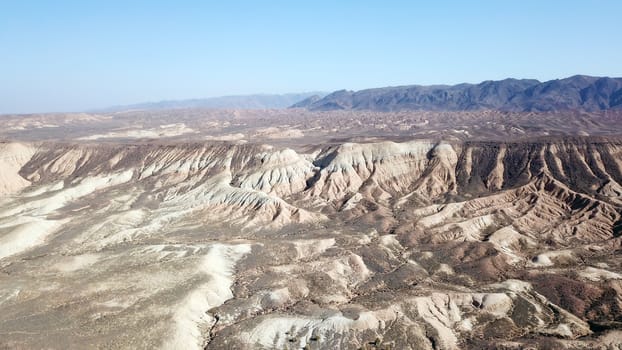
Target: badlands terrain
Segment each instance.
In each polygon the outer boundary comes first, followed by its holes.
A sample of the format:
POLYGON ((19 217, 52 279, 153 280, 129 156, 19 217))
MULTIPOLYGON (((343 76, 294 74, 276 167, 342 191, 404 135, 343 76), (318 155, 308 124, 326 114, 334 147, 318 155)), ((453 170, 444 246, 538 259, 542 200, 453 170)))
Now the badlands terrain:
POLYGON ((133 110, 118 112, 0 116, 0 349, 559 349, 621 349, 622 337, 622 110, 506 111, 484 109, 455 111, 381 111, 346 109, 313 111, 301 108, 274 110, 181 109, 167 110, 133 110))

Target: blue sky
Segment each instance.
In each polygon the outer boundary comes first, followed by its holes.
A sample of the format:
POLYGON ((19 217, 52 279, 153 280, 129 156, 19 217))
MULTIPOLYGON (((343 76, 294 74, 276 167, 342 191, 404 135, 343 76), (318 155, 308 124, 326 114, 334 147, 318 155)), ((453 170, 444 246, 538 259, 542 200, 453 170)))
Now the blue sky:
POLYGON ((622 46, 619 42, 621 1, 524 0, 516 1, 321 1, 114 1, 50 1, 0 0, 0 113, 19 113, 53 111, 75 111, 99 107, 140 102, 255 93, 275 93, 364 88, 395 85, 473 82, 511 77, 547 80, 578 74, 622 76, 622 46))

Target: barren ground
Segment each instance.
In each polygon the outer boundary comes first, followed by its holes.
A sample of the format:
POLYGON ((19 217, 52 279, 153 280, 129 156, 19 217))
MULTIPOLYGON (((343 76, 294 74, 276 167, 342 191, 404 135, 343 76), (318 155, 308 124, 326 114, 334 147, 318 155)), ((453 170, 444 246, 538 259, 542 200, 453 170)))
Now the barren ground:
POLYGON ((202 110, 198 109, 100 114, 61 114, 0 117, 0 349, 153 349, 359 349, 557 348, 576 349, 614 349, 622 347, 622 131, 621 112, 586 113, 416 112, 309 112, 301 110, 202 110))

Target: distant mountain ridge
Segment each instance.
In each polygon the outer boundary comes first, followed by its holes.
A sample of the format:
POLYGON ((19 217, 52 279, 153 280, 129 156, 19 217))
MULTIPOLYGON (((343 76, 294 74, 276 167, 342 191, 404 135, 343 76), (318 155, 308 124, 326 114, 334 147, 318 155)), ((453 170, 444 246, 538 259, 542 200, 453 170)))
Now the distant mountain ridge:
POLYGON ((289 107, 297 102, 312 96, 323 96, 327 94, 323 92, 307 92, 303 93, 271 94, 236 95, 196 99, 174 100, 170 100, 155 102, 150 102, 127 105, 115 106, 96 110, 110 112, 128 110, 147 110, 170 109, 196 108, 235 109, 262 109, 285 108, 289 107))
POLYGON ((450 111, 488 109, 529 112, 534 111, 551 111, 574 110, 595 111, 622 107, 622 78, 597 77, 577 75, 567 78, 542 82, 532 79, 508 79, 497 81, 485 81, 478 84, 438 85, 427 86, 415 85, 367 89, 354 92, 345 90, 336 91, 322 98, 310 97, 291 106, 293 108, 305 108, 316 111, 329 110, 366 110, 385 111, 408 110, 443 110, 450 111))

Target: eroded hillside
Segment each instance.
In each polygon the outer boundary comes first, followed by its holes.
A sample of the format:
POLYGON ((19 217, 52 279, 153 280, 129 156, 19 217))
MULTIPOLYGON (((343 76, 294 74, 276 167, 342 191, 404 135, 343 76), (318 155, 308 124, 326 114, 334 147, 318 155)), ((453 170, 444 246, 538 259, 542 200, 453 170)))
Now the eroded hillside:
POLYGON ((422 349, 564 347, 620 346, 622 314, 622 261, 619 254, 622 225, 622 139, 616 136, 594 137, 567 136, 490 141, 435 137, 397 141, 309 143, 293 147, 281 144, 202 141, 95 143, 91 141, 7 142, 0 144, 0 344, 9 348, 97 348, 238 349, 365 348, 422 349))

